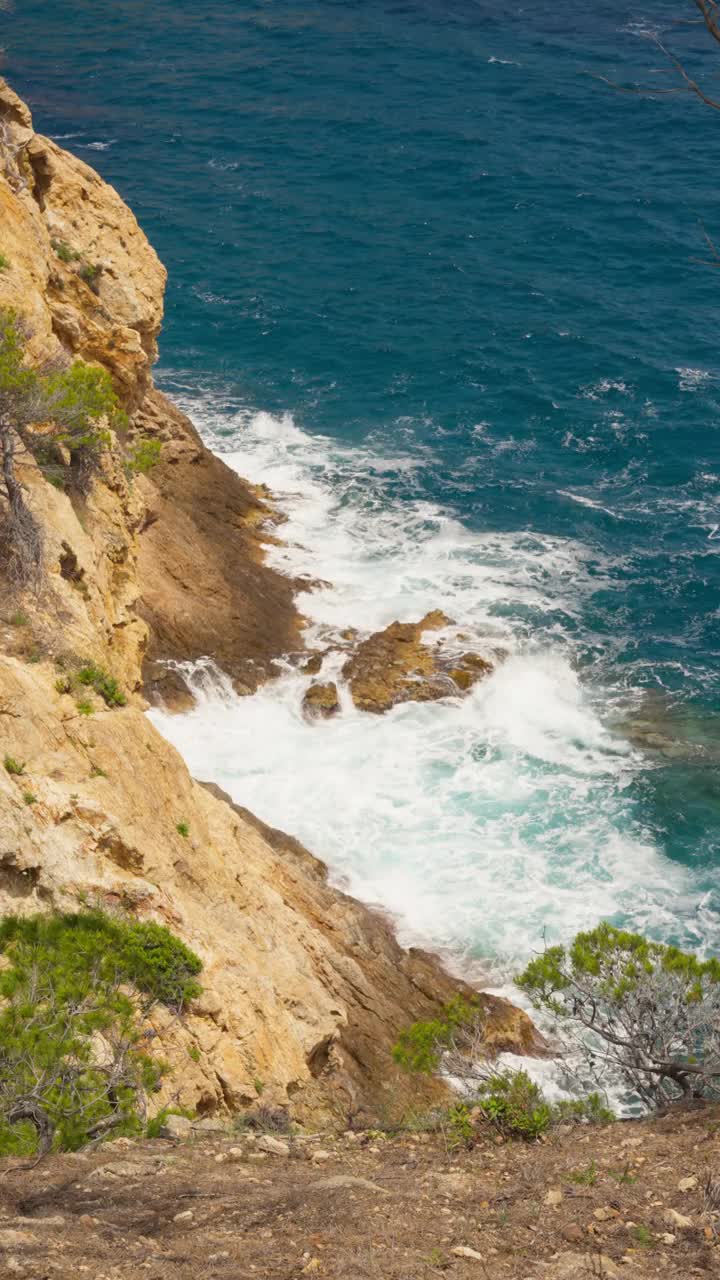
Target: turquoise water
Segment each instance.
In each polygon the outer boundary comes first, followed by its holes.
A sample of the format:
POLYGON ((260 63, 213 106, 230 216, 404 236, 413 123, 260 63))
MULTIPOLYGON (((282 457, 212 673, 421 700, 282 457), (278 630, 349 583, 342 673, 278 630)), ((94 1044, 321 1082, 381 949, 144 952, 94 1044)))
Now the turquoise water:
POLYGON ((36 124, 96 167, 132 205, 171 273, 158 377, 241 471, 274 484, 290 513, 289 548, 276 561, 335 584, 302 602, 323 644, 349 623, 364 629, 440 605, 480 643, 503 643, 508 667, 462 706, 399 709, 381 723, 347 711, 335 725, 308 727, 299 711, 303 685, 296 675, 242 703, 216 692, 187 720, 158 720, 200 774, 212 772, 239 800, 306 839, 357 892, 391 907, 408 933, 468 955, 514 957, 536 945, 544 929, 562 936, 604 914, 704 948, 716 948, 720 906, 719 441, 720 364, 715 340, 720 277, 706 265, 702 226, 720 239, 714 162, 720 141, 718 116, 688 96, 624 96, 594 77, 667 87, 675 83, 649 35, 659 30, 693 69, 714 71, 718 59, 697 28, 675 26, 676 3, 546 3, 503 13, 490 0, 314 1, 89 4, 0 3, 6 74, 34 109, 36 124), (659 755, 614 728, 633 715, 666 744, 659 755))

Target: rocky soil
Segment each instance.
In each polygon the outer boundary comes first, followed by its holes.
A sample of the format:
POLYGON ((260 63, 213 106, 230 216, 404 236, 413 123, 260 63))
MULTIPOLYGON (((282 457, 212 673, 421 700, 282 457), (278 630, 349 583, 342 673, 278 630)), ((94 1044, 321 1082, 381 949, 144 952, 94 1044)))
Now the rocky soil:
POLYGON ((441 1134, 405 1133, 390 1137, 375 1132, 286 1136, 213 1132, 213 1122, 204 1121, 188 1141, 118 1141, 89 1153, 53 1157, 29 1172, 4 1161, 0 1186, 0 1267, 3 1275, 41 1280, 130 1280, 142 1276, 152 1280, 301 1280, 304 1276, 341 1280, 582 1280, 600 1278, 688 1280, 693 1276, 720 1276, 720 1111, 707 1109, 646 1123, 620 1123, 603 1128, 556 1131, 543 1143, 501 1142, 488 1131, 471 1151, 450 1152, 441 1134))

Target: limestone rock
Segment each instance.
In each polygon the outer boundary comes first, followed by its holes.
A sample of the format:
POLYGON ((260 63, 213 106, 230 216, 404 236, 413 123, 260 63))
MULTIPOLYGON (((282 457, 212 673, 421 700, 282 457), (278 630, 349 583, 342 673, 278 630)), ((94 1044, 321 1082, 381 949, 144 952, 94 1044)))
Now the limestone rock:
POLYGON ((169 1114, 163 1123, 162 1130, 164 1136, 179 1140, 184 1140, 191 1136, 193 1128, 191 1120, 185 1116, 169 1114))
POLYGON ((258 1139, 257 1146, 259 1150, 268 1154, 286 1157, 290 1155, 290 1148, 288 1144, 270 1135, 264 1135, 258 1139))
POLYGON ((322 1191, 342 1189, 356 1189, 365 1190, 384 1195, 392 1194, 387 1189, 376 1184, 365 1178, 349 1175, 336 1175, 322 1179, 310 1184, 313 1190, 322 1191))
POLYGON ((340 708, 337 686, 334 682, 323 683, 314 681, 309 687, 303 698, 303 709, 308 718, 321 718, 326 719, 336 714, 340 708))
POLYGON ((672 1208, 667 1208, 664 1214, 664 1221, 671 1227, 678 1229, 688 1229, 693 1227, 693 1220, 689 1217, 672 1208))
POLYGON ((472 1260, 483 1261, 483 1255, 470 1247, 466 1246, 457 1246, 452 1249, 452 1252, 455 1256, 472 1260))
POLYGON ((479 655, 468 653, 457 659, 438 645, 431 647, 424 641, 425 633, 443 629, 450 625, 450 619, 437 609, 416 623, 394 623, 360 643, 343 667, 343 674, 348 682, 355 706, 363 710, 379 713, 405 701, 428 701, 467 691, 474 683, 492 670, 492 663, 479 655))

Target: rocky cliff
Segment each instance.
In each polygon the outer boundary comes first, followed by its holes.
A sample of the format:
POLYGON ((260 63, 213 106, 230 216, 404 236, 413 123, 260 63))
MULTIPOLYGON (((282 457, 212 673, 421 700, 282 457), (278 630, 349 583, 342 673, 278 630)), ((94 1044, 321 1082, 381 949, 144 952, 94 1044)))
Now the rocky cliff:
MULTIPOLYGON (((163 1055, 173 1066, 163 1094, 206 1113, 246 1106, 259 1097, 289 1105, 300 1119, 390 1111, 403 1104, 406 1087, 389 1054, 399 1026, 434 1012, 456 987, 433 957, 399 948, 386 921, 328 885, 324 866, 293 840, 265 827, 214 789, 191 779, 181 758, 145 718, 144 689, 181 704, 184 695, 166 662, 211 655, 245 692, 272 675, 278 656, 302 648, 301 620, 293 604, 293 584, 263 563, 263 530, 274 516, 266 496, 239 478, 205 448, 190 422, 153 387, 151 372, 162 315, 165 270, 122 199, 87 166, 35 132, 26 105, 0 80, 0 307, 12 307, 30 326, 29 357, 38 364, 79 356, 106 368, 130 418, 127 439, 113 439, 89 496, 69 495, 48 483, 28 456, 19 467, 28 502, 44 533, 44 585, 17 598, 0 576, 0 760, 10 756, 19 769, 0 768, 0 911, 28 911, 95 902, 167 923, 204 961, 204 991, 183 1026, 169 1017, 156 1025, 163 1055), (110 708, 90 690, 81 710, 62 676, 69 666, 91 660, 108 669, 128 693, 127 705, 110 708), (129 478, 123 462, 129 442, 140 437, 161 442, 159 462, 149 474, 129 478)), ((489 1034, 498 1046, 528 1050, 535 1042, 531 1023, 511 1005, 488 996, 489 1034)))

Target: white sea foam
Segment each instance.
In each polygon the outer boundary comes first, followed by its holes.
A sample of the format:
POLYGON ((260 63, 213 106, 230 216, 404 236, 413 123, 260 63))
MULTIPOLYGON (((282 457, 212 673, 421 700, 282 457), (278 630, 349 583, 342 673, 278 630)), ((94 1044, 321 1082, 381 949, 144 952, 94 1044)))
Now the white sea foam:
POLYGON ((340 679, 343 714, 328 722, 308 724, 300 707, 309 680, 294 669, 250 698, 236 698, 203 668, 193 679, 203 689, 199 706, 185 717, 150 714, 185 756, 195 776, 213 780, 264 819, 295 834, 330 864, 333 875, 356 895, 394 912, 404 941, 435 945, 460 961, 499 965, 500 974, 540 944, 544 932, 557 939, 620 912, 640 926, 668 932, 692 901, 692 874, 665 859, 633 824, 627 789, 639 764, 639 757, 605 728, 574 668, 571 644, 558 618, 573 626, 585 596, 604 581, 581 543, 520 532, 474 534, 432 502, 393 499, 390 482, 401 473, 410 484, 419 456, 376 457, 371 449, 353 448, 301 431, 291 418, 244 412, 230 421, 219 406, 205 405, 205 418, 188 402, 210 439, 238 442, 226 460, 253 481, 266 481, 288 514, 281 546, 270 548, 273 562, 288 573, 309 575, 332 584, 302 596, 300 607, 309 620, 311 639, 329 646, 322 677, 340 679), (348 625, 367 633, 397 618, 411 620, 438 606, 458 623, 448 634, 464 647, 503 647, 510 656, 468 696, 431 704, 404 704, 378 717, 355 710, 340 677, 343 657, 332 641, 348 625))

